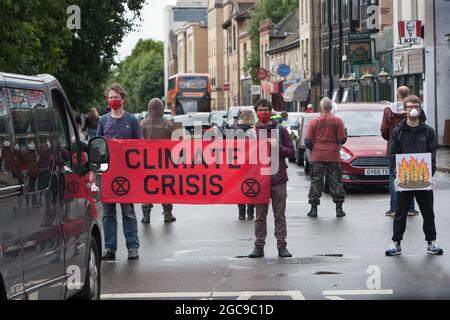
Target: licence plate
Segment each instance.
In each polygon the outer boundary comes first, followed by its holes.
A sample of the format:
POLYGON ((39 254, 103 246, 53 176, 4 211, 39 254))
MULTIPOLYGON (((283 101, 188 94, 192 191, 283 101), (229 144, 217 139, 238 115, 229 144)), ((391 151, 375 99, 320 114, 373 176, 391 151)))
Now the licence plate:
POLYGON ((365 175, 367 176, 371 176, 378 175, 383 176, 389 175, 389 169, 379 168, 376 168, 372 169, 365 169, 365 175))

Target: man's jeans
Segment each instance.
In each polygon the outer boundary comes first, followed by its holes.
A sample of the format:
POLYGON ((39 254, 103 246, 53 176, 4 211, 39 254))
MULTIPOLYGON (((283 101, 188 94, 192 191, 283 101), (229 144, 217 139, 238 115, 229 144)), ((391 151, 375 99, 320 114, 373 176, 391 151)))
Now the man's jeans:
MULTIPOLYGON (((117 248, 117 225, 116 208, 116 204, 109 204, 103 203, 103 218, 102 218, 105 240, 105 250, 112 252, 116 252, 117 248)), ((133 249, 139 249, 139 244, 137 222, 136 216, 133 204, 120 204, 122 213, 123 229, 124 234, 126 241, 126 246, 128 250, 133 249)))
MULTIPOLYGON (((390 197, 390 209, 394 211, 396 210, 397 204, 397 193, 395 189, 395 185, 394 180, 395 182, 395 178, 394 171, 393 173, 390 169, 389 183, 390 197)), ((415 210, 415 207, 414 198, 413 196, 411 204, 408 211, 415 210)))

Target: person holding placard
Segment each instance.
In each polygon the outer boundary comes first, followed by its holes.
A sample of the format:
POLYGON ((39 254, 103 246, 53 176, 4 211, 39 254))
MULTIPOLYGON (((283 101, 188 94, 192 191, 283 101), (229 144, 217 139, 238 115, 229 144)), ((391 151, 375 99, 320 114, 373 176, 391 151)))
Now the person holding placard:
POLYGON ((423 227, 427 244, 427 254, 439 255, 443 254, 443 249, 436 244, 436 235, 435 218, 433 206, 433 192, 431 187, 432 177, 436 171, 436 139, 434 129, 424 123, 420 120, 421 102, 417 96, 412 95, 404 100, 404 107, 407 113, 407 119, 394 129, 392 135, 392 142, 390 146, 391 166, 390 170, 395 170, 396 174, 395 182, 397 193, 397 204, 393 228, 392 244, 385 253, 388 256, 401 255, 401 242, 405 231, 409 207, 413 198, 415 197, 424 220, 423 227))

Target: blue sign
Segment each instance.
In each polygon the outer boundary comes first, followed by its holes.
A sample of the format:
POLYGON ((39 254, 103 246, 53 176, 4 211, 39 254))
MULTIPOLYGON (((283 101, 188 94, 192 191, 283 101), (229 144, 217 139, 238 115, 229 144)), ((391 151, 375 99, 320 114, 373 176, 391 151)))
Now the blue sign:
POLYGON ((289 75, 291 71, 289 66, 285 64, 280 64, 278 67, 277 71, 278 75, 285 77, 289 75))

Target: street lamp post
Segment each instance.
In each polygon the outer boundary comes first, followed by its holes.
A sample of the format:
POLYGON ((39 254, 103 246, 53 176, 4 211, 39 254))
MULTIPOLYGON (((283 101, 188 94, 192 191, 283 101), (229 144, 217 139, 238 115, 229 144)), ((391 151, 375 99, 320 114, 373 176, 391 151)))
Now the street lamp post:
POLYGON ((384 68, 383 67, 381 71, 378 75, 379 80, 380 84, 380 88, 379 93, 380 99, 378 100, 391 100, 391 96, 388 89, 389 85, 389 82, 391 78, 389 74, 386 72, 384 68))

